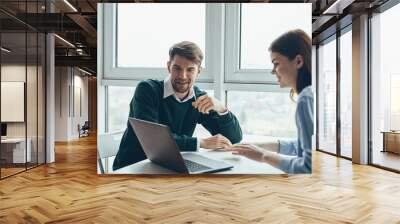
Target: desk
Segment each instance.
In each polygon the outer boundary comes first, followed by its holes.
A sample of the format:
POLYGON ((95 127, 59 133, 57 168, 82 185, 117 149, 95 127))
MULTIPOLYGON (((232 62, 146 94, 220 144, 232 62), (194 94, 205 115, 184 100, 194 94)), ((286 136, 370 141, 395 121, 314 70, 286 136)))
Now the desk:
POLYGON ((400 131, 384 131, 380 133, 383 133, 383 148, 382 152, 390 152, 398 154, 400 154, 400 131))
MULTIPOLYGON (((216 174, 284 174, 284 172, 279 169, 273 167, 267 163, 263 163, 248 159, 242 156, 234 155, 230 152, 225 152, 211 151, 200 149, 199 154, 210 158, 224 161, 234 166, 232 169, 215 173, 216 174)), ((171 170, 165 168, 153 163, 147 159, 131 165, 130 165, 114 171, 111 170, 108 174, 178 174, 171 170)), ((186 152, 182 152, 183 155, 186 152)))
POLYGON ((21 163, 30 162, 31 160, 31 140, 29 137, 27 140, 28 143, 25 151, 25 138, 7 138, 5 139, 1 139, 1 150, 2 159, 4 159, 6 164, 7 163, 21 163), (27 158, 27 161, 24 160, 27 158))

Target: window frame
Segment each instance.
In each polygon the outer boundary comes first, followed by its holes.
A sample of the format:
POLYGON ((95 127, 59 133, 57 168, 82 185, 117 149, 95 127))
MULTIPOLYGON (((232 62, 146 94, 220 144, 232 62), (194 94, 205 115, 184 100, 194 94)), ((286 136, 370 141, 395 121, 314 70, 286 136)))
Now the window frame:
MULTIPOLYGON (((368 165, 370 165, 382 169, 398 173, 400 173, 400 170, 387 165, 388 164, 383 164, 376 160, 374 155, 375 151, 380 149, 375 146, 376 142, 382 142, 381 138, 376 139, 376 134, 374 126, 375 124, 374 120, 376 111, 374 110, 374 106, 376 102, 376 92, 377 90, 374 81, 379 75, 381 66, 384 66, 380 58, 380 52, 381 46, 382 41, 380 38, 381 34, 381 27, 382 25, 381 16, 388 10, 399 5, 399 2, 395 0, 388 0, 374 10, 367 19, 368 25, 367 35, 368 41, 368 75, 368 85, 367 87, 369 92, 368 99, 368 136, 367 140, 368 144, 368 165)), ((391 118, 389 117, 389 123, 391 118)))
MULTIPOLYGON (((217 79, 223 74, 223 83, 266 84, 278 84, 276 79, 271 73, 272 69, 244 69, 240 68, 240 55, 241 41, 240 37, 241 21, 241 13, 242 3, 233 4, 219 3, 206 3, 205 51, 207 55, 205 59, 205 67, 198 78, 198 82, 202 82, 211 83, 217 79), (236 35, 226 35, 232 33, 236 35)), ((158 79, 164 79, 168 74, 166 68, 126 67, 117 67, 118 34, 117 29, 117 3, 104 3, 103 12, 104 38, 103 45, 104 51, 103 76, 103 80, 119 80, 123 81, 130 80, 142 80, 150 77, 158 79)))
POLYGON ((317 136, 316 141, 317 151, 321 151, 335 156, 339 156, 340 154, 339 146, 340 140, 338 137, 341 137, 338 134, 340 127, 338 127, 338 116, 341 116, 338 113, 338 105, 340 105, 340 102, 338 102, 340 93, 338 92, 339 78, 338 61, 338 50, 340 42, 339 38, 341 34, 335 33, 318 43, 316 51, 317 55, 316 62, 318 66, 316 70, 317 75, 318 79, 316 84, 318 87, 318 89, 321 89, 321 70, 322 65, 321 60, 323 60, 323 57, 321 53, 322 47, 330 43, 335 42, 335 76, 336 74, 335 81, 335 99, 336 103, 335 107, 335 123, 336 121, 335 130, 335 151, 333 152, 321 147, 321 139, 322 137, 321 132, 320 125, 323 121, 320 116, 321 109, 321 95, 322 94, 318 93, 316 108, 317 124, 316 123, 317 129, 317 136))
POLYGON ((241 9, 242 3, 238 4, 226 4, 226 19, 225 17, 226 25, 225 23, 226 28, 225 33, 228 34, 235 34, 231 36, 226 35, 225 50, 226 59, 225 68, 225 82, 232 83, 255 83, 274 84, 278 84, 276 79, 271 73, 272 69, 241 69, 240 65, 241 31, 241 9))
MULTIPOLYGON (((349 52, 343 52, 343 36, 349 33, 352 36, 352 24, 349 24, 338 32, 339 34, 337 38, 337 60, 338 80, 337 87, 338 91, 337 96, 338 97, 337 102, 339 105, 337 108, 337 126, 338 128, 337 133, 339 142, 337 140, 338 148, 338 155, 343 158, 350 160, 352 160, 353 155, 347 156, 349 155, 344 155, 344 151, 343 138, 342 130, 344 129, 342 124, 344 120, 342 115, 343 113, 342 104, 345 100, 342 94, 343 92, 342 84, 345 80, 341 77, 344 77, 343 68, 342 64, 344 61, 342 56, 349 52)), ((352 146, 351 148, 351 154, 353 151, 352 146)), ((353 52, 351 48, 351 56, 353 52)), ((352 121, 351 127, 354 125, 352 121)), ((353 111, 353 106, 350 110, 353 111)), ((351 47, 353 44, 351 41, 351 47)), ((351 134, 351 140, 352 138, 352 132, 351 134)), ((351 65, 353 67, 352 62, 351 65)), ((351 89, 353 88, 351 85, 351 89)), ((352 42, 352 37, 351 39, 352 42)))
MULTIPOLYGON (((103 72, 103 80, 142 80, 150 77, 158 79, 164 79, 168 74, 167 68, 123 67, 117 67, 117 49, 118 51, 117 42, 118 38, 117 25, 117 3, 104 3, 103 10, 103 30, 104 39, 103 43, 104 55, 103 72)), ((206 3, 206 7, 205 48, 205 52, 207 52, 207 56, 205 60, 205 69, 203 69, 198 79, 201 82, 212 82, 214 79, 213 74, 218 74, 218 54, 214 54, 214 50, 220 43, 216 37, 219 35, 217 31, 223 29, 223 21, 217 18, 220 16, 219 10, 222 6, 222 4, 212 4, 206 3), (212 36, 213 33, 218 35, 212 36)))
POLYGON ((342 101, 341 96, 341 76, 342 72, 341 59, 341 37, 349 32, 353 32, 353 24, 351 23, 338 30, 333 34, 320 41, 316 44, 316 61, 317 65, 316 72, 317 80, 316 84, 317 88, 321 89, 320 82, 320 72, 321 63, 319 63, 321 59, 321 54, 320 50, 321 46, 328 44, 332 41, 336 42, 335 52, 336 80, 336 118, 335 123, 336 121, 336 138, 335 136, 336 144, 336 151, 332 152, 321 147, 321 142, 320 127, 319 125, 322 121, 320 116, 321 104, 321 93, 317 91, 316 112, 316 150, 322 152, 342 158, 346 159, 351 161, 353 156, 349 157, 342 154, 342 146, 341 133, 342 129, 341 116, 341 110, 340 106, 342 101))

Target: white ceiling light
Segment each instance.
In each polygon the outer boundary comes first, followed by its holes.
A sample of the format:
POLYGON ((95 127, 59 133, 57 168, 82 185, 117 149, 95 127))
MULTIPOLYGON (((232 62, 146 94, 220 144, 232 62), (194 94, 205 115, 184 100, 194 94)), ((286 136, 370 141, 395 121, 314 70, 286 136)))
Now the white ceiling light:
POLYGON ((58 38, 58 39, 62 41, 66 44, 73 48, 75 48, 75 45, 74 45, 70 42, 60 36, 56 34, 53 35, 58 38))
POLYGON ((77 66, 78 70, 79 70, 84 73, 90 76, 93 75, 87 71, 82 69, 78 67, 77 66))
POLYGON ((74 12, 78 12, 78 11, 68 0, 64 0, 64 1, 74 12))
POLYGON ((7 53, 10 53, 12 51, 6 48, 2 47, 1 46, 1 51, 3 51, 7 53))
POLYGON ((344 9, 354 2, 356 0, 337 0, 325 10, 324 11, 322 14, 342 14, 344 9))

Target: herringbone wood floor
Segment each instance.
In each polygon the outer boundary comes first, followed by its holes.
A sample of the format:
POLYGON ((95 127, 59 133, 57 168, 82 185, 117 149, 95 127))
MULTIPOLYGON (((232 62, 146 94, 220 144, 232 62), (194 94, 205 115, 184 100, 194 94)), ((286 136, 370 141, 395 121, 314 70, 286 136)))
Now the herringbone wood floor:
POLYGON ((313 175, 273 176, 194 176, 189 177, 175 176, 97 176, 96 171, 96 138, 90 137, 79 141, 56 145, 56 163, 40 167, 4 180, 0 181, 0 223, 178 223, 375 223, 400 223, 400 175, 368 166, 351 165, 351 162, 318 152, 313 153, 313 175))

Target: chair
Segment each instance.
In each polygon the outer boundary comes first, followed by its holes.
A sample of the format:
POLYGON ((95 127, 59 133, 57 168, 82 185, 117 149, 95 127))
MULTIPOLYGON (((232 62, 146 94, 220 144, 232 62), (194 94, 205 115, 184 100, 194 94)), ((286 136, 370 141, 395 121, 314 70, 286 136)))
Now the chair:
POLYGON ((97 141, 97 146, 98 160, 100 172, 102 174, 107 174, 108 172, 108 166, 109 168, 108 160, 109 158, 115 156, 117 153, 119 148, 120 138, 116 137, 123 134, 123 131, 118 131, 116 132, 106 133, 102 134, 98 134, 97 141), (104 166, 102 160, 105 159, 105 161, 104 166))
POLYGON ((78 124, 78 128, 79 138, 82 137, 86 137, 90 134, 88 133, 90 128, 89 121, 85 121, 85 122, 81 127, 80 124, 78 124))

